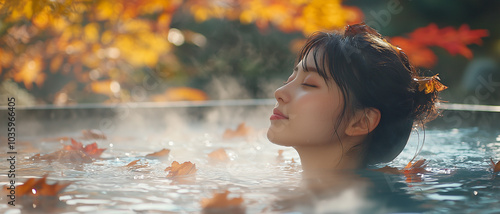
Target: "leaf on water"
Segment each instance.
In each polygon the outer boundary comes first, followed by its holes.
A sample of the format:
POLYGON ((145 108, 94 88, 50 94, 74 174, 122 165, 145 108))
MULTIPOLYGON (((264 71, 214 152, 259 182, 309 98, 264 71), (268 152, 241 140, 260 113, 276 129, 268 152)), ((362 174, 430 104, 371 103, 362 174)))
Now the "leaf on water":
POLYGON ((77 141, 73 139, 71 139, 71 141, 72 145, 67 145, 62 149, 70 151, 72 150, 77 151, 81 151, 93 158, 99 158, 101 155, 106 149, 102 148, 98 148, 97 143, 95 143, 89 144, 84 147, 82 143, 77 141))
POLYGON ((500 161, 499 161, 495 164, 492 158, 490 158, 491 164, 491 166, 493 170, 493 172, 498 173, 496 172, 500 172, 500 161))
POLYGON ((226 152, 225 149, 221 148, 216 150, 215 150, 208 154, 208 157, 212 159, 212 160, 219 161, 228 161, 229 159, 229 157, 226 152))
POLYGON ((216 208, 218 209, 223 208, 240 207, 243 203, 244 201, 242 197, 238 197, 230 199, 227 197, 230 192, 227 189, 225 192, 221 193, 214 193, 213 197, 211 198, 203 198, 201 202, 201 207, 204 209, 209 209, 216 208))
POLYGON ((78 150, 59 150, 45 155, 37 154, 31 157, 31 159, 35 161, 40 160, 44 160, 52 162, 52 161, 56 161, 70 163, 89 163, 93 162, 93 158, 83 152, 78 150))
POLYGON ((404 174, 408 174, 413 173, 413 174, 420 173, 424 173, 428 172, 425 168, 427 165, 426 159, 421 159, 412 164, 411 161, 408 163, 406 167, 402 170, 404 174))
POLYGON ((166 168, 165 171, 168 171, 167 178, 174 178, 180 176, 194 175, 196 173, 197 169, 196 170, 196 165, 188 161, 181 164, 180 165, 177 161, 173 161, 171 165, 171 166, 166 168))
POLYGON ((397 175, 402 174, 400 170, 394 167, 386 166, 383 167, 378 169, 373 169, 376 171, 377 171, 389 174, 395 174, 397 175))
POLYGON ((236 130, 226 129, 223 135, 223 139, 229 139, 237 137, 245 137, 249 135, 252 131, 253 130, 249 127, 244 124, 246 123, 240 123, 237 128, 236 130))
POLYGON ((153 153, 147 154, 146 157, 151 158, 161 158, 168 157, 168 156, 170 152, 170 150, 165 148, 161 150, 153 153))
POLYGON ((374 171, 377 171, 390 174, 403 175, 406 177, 406 181, 409 183, 417 182, 421 182, 422 180, 421 174, 423 174, 429 172, 425 169, 427 165, 426 159, 421 159, 412 164, 411 160, 404 168, 400 170, 394 167, 385 166, 385 167, 377 169, 374 169, 374 171))
POLYGON ((89 144, 84 147, 83 144, 71 138, 72 145, 64 145, 62 149, 56 151, 45 155, 37 154, 31 157, 32 160, 39 160, 54 161, 74 163, 89 163, 93 162, 93 158, 99 158, 102 153, 105 149, 99 148, 96 143, 89 144))
POLYGON ((101 131, 96 129, 88 129, 86 130, 82 130, 83 139, 107 139, 106 135, 101 131))
POLYGON ((143 162, 139 159, 135 160, 127 164, 125 167, 132 169, 137 169, 147 167, 149 166, 149 163, 147 162, 143 162), (140 161, 142 162, 139 162, 140 161))
MULTIPOLYGON (((17 197, 26 196, 56 196, 64 189, 69 185, 71 184, 71 182, 65 183, 59 183, 57 182, 51 185, 46 183, 46 181, 47 175, 42 176, 44 177, 38 179, 32 178, 28 179, 24 184, 17 186, 16 187, 16 195, 17 197)), ((8 191, 7 186, 4 186, 4 191, 8 191)))

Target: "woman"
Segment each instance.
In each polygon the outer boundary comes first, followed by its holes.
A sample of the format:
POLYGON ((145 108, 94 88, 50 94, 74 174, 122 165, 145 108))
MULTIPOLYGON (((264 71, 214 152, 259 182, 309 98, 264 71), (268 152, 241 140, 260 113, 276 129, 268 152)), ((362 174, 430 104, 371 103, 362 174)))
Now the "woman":
POLYGON ((310 37, 298 56, 296 66, 292 74, 282 87, 278 88, 275 93, 277 104, 270 119, 271 123, 267 134, 270 141, 279 145, 290 146, 296 149, 301 159, 303 171, 311 171, 337 169, 359 169, 371 164, 391 161, 402 151, 408 140, 413 125, 422 125, 436 116, 437 93, 447 87, 437 81, 439 77, 421 77, 410 63, 401 49, 392 45, 373 29, 362 23, 346 27, 345 33, 329 33, 319 32, 310 37))

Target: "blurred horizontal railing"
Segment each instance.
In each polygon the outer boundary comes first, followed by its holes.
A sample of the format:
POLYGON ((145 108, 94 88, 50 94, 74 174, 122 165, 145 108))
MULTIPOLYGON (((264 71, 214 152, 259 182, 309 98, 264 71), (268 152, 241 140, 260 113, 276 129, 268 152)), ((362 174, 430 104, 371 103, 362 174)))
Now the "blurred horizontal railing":
MULTIPOLYGON (((140 102, 120 103, 112 104, 88 103, 62 106, 54 105, 32 106, 19 106, 15 109, 24 110, 39 110, 62 109, 96 109, 103 108, 107 109, 120 108, 168 108, 191 107, 206 107, 229 106, 250 106, 271 105, 275 105, 276 101, 275 99, 243 99, 239 100, 218 100, 196 101, 185 101, 163 102, 140 102)), ((451 103, 439 103, 438 108, 445 110, 470 111, 500 112, 500 106, 467 104, 451 103)), ((7 106, 1 106, 0 109, 3 110, 7 109, 7 106)))

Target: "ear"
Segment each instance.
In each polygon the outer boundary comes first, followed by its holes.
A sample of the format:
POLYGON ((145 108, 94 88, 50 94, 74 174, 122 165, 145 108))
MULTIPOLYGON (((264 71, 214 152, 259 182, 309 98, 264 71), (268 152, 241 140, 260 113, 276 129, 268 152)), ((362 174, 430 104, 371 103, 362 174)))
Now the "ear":
POLYGON ((355 113, 354 117, 351 118, 348 125, 345 130, 345 133, 349 136, 357 136, 366 135, 368 134, 376 128, 380 121, 381 115, 380 111, 378 109, 374 108, 364 108, 366 109, 359 110, 355 113))

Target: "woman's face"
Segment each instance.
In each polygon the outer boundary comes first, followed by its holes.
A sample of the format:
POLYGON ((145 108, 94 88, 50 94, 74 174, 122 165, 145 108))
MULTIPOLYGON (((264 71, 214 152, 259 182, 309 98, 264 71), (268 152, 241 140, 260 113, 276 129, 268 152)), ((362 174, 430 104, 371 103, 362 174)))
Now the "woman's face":
MULTIPOLYGON (((270 117, 271 123, 267 133, 268 139, 275 144, 286 146, 315 146, 338 142, 338 140, 335 130, 344 102, 339 89, 331 77, 328 83, 317 73, 312 53, 308 55, 298 63, 285 85, 279 88, 275 92, 275 96, 277 103, 272 116, 270 117), (304 70, 303 64, 306 60, 307 68, 304 70)), ((336 130, 341 138, 343 131, 340 127, 336 130)), ((319 66, 324 63, 318 62, 319 66)))

